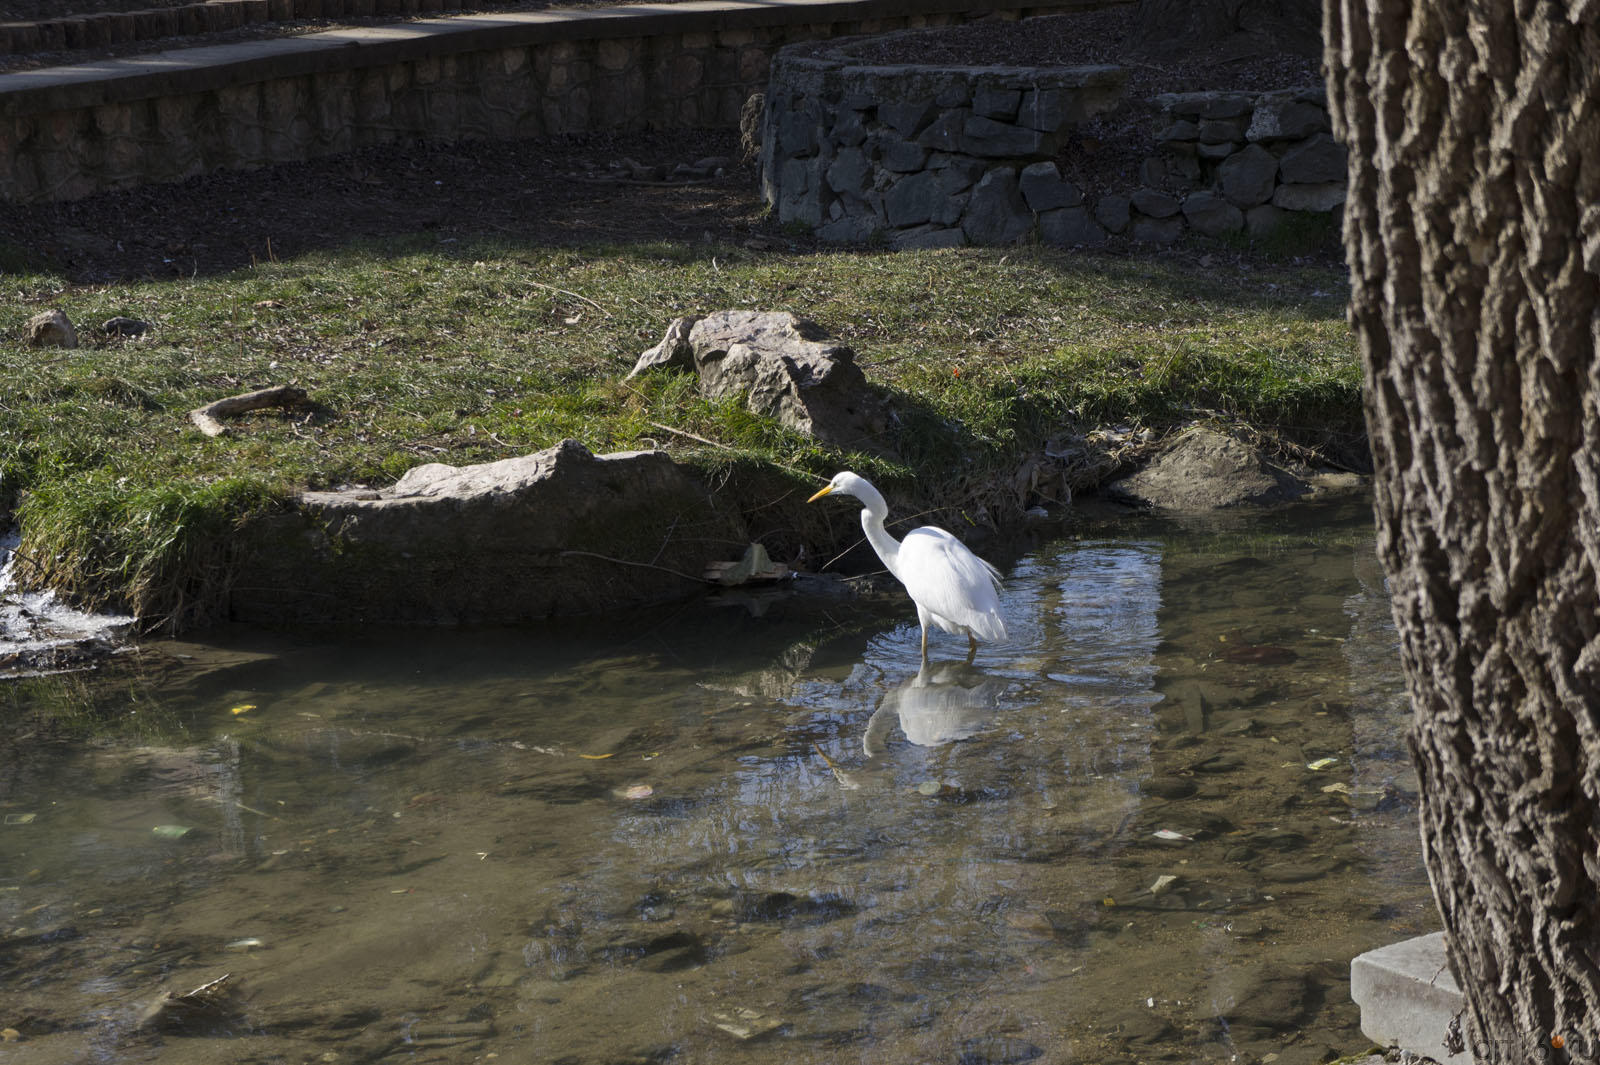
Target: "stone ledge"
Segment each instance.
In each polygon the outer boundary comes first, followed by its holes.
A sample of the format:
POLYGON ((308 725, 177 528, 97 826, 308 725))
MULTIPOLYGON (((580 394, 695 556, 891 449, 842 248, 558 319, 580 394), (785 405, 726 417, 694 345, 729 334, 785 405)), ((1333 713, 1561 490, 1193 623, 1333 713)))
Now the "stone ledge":
POLYGON ((1472 1057, 1465 1051, 1447 1056, 1444 1041, 1451 1023, 1464 1008, 1464 998, 1448 967, 1444 934, 1440 932, 1399 942, 1361 954, 1351 962, 1351 997, 1361 1008, 1361 1031, 1381 1046, 1392 1046, 1449 1065, 1465 1065, 1472 1057))
POLYGON ((169 37, 197 35, 249 25, 308 18, 401 17, 440 12, 447 6, 443 0, 220 0, 203 0, 166 8, 76 14, 17 22, 0 22, 0 55, 89 48, 169 37))
MULTIPOLYGON (((375 27, 337 30, 283 39, 184 48, 157 54, 0 74, 0 117, 64 111, 162 96, 199 93, 256 82, 554 42, 821 24, 970 12, 973 0, 784 0, 780 5, 754 0, 687 0, 681 3, 467 15, 375 27)), ((999 0, 991 9, 1035 13, 1106 7, 1107 3, 1069 0, 1047 3, 999 0)))

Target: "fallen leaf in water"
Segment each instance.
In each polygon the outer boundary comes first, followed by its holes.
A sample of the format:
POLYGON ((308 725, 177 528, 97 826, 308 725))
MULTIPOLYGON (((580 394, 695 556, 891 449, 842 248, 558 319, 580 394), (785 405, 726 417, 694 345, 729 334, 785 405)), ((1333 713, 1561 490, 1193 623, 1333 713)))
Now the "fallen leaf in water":
POLYGON ((614 752, 611 753, 601 754, 596 755, 579 753, 578 757, 589 760, 602 760, 610 758, 614 756, 614 752))
POLYGON ((1352 790, 1348 784, 1341 782, 1336 783, 1325 786, 1321 789, 1324 793, 1332 793, 1351 794, 1352 790))
POLYGON ((1306 764, 1307 768, 1313 771, 1320 771, 1329 767, 1337 763, 1338 759, 1334 757, 1326 757, 1306 764))
POLYGON ((153 834, 159 838, 166 839, 181 839, 192 831, 191 827, 171 824, 155 825, 152 830, 153 834))
POLYGON ((18 813, 6 814, 4 817, 4 824, 9 826, 14 825, 23 825, 32 823, 36 817, 36 813, 18 813))
POLYGON ((230 708, 230 713, 235 716, 244 714, 257 708, 255 704, 244 704, 230 708))

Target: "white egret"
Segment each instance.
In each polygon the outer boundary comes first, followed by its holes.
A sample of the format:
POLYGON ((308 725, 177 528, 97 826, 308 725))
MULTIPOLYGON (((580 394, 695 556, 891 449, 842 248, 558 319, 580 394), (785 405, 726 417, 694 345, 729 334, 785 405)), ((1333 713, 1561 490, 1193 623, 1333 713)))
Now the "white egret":
POLYGON ((918 527, 897 542, 883 527, 889 509, 883 497, 866 479, 846 470, 835 475, 829 484, 810 498, 808 503, 833 493, 853 496, 863 504, 861 520, 867 539, 887 568, 904 586, 917 607, 921 632, 921 652, 923 664, 928 661, 927 638, 930 623, 948 633, 965 633, 969 639, 968 664, 974 659, 977 637, 990 641, 1003 640, 1007 634, 999 607, 1000 572, 974 554, 951 533, 933 526, 918 527))

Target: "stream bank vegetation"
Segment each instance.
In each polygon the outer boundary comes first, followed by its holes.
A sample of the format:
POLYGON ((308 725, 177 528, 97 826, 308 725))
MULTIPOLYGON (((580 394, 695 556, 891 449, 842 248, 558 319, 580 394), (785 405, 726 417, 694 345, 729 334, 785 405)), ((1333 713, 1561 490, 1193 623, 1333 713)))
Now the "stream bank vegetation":
POLYGON ((353 483, 383 487, 418 463, 472 464, 528 453, 573 437, 595 452, 663 447, 752 512, 772 508, 751 527, 803 540, 821 519, 795 505, 840 467, 858 469, 903 503, 966 523, 1004 524, 1002 484, 1049 441, 1110 425, 1161 432, 1200 418, 1221 418, 1265 432, 1282 445, 1358 462, 1363 451, 1359 361, 1346 321, 1344 271, 1328 263, 1252 261, 1234 254, 1077 255, 1032 248, 919 252, 777 250, 704 243, 552 248, 424 235, 354 245, 211 277, 78 286, 9 254, 0 366, 0 511, 20 525, 24 581, 57 587, 83 605, 128 610, 155 626, 200 622, 227 583, 233 546, 253 517, 290 505, 297 492, 353 483), (624 376, 675 316, 728 308, 794 311, 852 347, 865 374, 895 404, 894 459, 832 450, 732 404, 700 399, 689 375, 624 376), (187 413, 239 392, 285 384, 305 390, 308 406, 251 412, 214 437, 202 434, 187 413), (28 348, 21 323, 52 307, 78 323, 81 348, 28 348), (117 315, 151 324, 141 336, 106 335, 93 325, 117 315))

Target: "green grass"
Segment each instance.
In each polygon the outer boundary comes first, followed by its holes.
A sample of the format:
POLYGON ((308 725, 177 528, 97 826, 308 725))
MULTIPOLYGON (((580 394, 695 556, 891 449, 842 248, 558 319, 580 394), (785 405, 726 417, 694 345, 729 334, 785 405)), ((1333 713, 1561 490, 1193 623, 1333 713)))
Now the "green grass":
POLYGON ((740 468, 826 475, 846 462, 930 499, 1014 467, 1021 454, 1064 429, 1119 423, 1168 426, 1209 410, 1264 426, 1360 432, 1360 378, 1337 270, 1276 266, 1203 268, 1170 258, 1121 259, 1029 251, 770 253, 727 247, 667 245, 561 250, 419 238, 270 263, 222 277, 79 288, 37 271, 0 274, 7 310, 0 350, 0 511, 14 507, 38 573, 89 602, 166 612, 227 570, 227 540, 240 523, 302 490, 352 482, 386 484, 419 462, 475 463, 527 452, 572 436, 597 452, 660 444, 714 474, 740 468), (837 453, 742 410, 701 400, 687 377, 661 374, 623 383, 639 352, 657 341, 672 316, 728 308, 788 309, 815 320, 854 348, 868 378, 891 393, 901 414, 898 462, 837 453), (318 406, 293 417, 270 411, 243 418, 226 437, 206 439, 187 422, 187 410, 245 390, 294 381, 318 406), (58 306, 77 324, 86 346, 76 350, 29 349, 19 335, 26 316, 58 306), (101 338, 92 325, 119 313, 153 322, 150 336, 134 340, 101 338))

